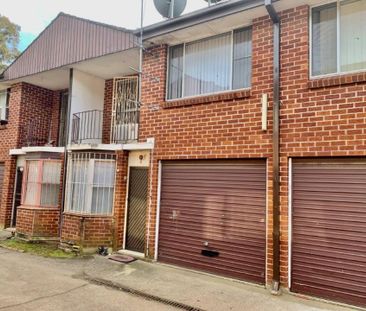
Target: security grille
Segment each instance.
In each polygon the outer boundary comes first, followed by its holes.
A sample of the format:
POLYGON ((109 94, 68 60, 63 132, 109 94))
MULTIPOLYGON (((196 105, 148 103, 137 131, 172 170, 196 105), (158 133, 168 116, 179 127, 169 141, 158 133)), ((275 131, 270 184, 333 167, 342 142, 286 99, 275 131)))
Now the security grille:
POLYGON ((67 184, 67 189, 66 210, 75 213, 97 215, 111 215, 113 211, 113 204, 116 166, 115 159, 115 155, 107 153, 96 153, 85 152, 81 153, 71 153, 68 161, 67 184))
POLYGON ((130 168, 129 187, 128 212, 127 219, 126 249, 143 253, 145 245, 145 234, 146 212, 148 188, 148 170, 145 168, 135 168, 130 168))
POLYGON ((139 121, 139 110, 140 104, 138 100, 138 77, 127 77, 123 78, 118 78, 114 79, 113 94, 112 116, 111 141, 113 143, 125 143, 130 141, 134 141, 138 139, 139 121))

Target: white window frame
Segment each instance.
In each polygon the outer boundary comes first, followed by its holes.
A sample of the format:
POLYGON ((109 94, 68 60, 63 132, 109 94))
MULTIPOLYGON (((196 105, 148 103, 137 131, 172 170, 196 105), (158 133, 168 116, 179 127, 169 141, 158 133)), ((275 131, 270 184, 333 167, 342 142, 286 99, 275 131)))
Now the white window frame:
MULTIPOLYGON (((242 27, 234 29, 230 31, 207 37, 192 41, 186 41, 181 43, 168 46, 166 64, 166 74, 165 101, 170 102, 199 97, 209 96, 217 94, 221 94, 230 93, 236 91, 244 90, 248 90, 252 88, 252 83, 247 87, 237 89, 233 90, 233 72, 234 50, 234 32, 242 30, 253 30, 252 25, 247 25, 242 27), (185 81, 184 76, 185 78, 186 60, 186 45, 214 38, 223 35, 231 33, 231 60, 230 71, 231 75, 230 84, 230 89, 228 90, 201 94, 189 96, 184 96, 185 81), (181 97, 169 99, 168 95, 169 93, 169 69, 170 51, 172 47, 183 45, 183 59, 182 82, 182 95, 181 97)), ((252 82, 253 70, 252 66, 250 81, 252 82)), ((253 56, 253 52, 251 54, 251 59, 253 56)), ((253 45, 251 50, 253 51, 253 45)))
POLYGON ((310 79, 316 80, 317 79, 336 76, 340 76, 349 74, 360 73, 366 72, 366 69, 362 69, 350 71, 340 71, 341 66, 340 61, 341 61, 340 56, 341 43, 340 30, 340 5, 343 0, 328 0, 318 4, 310 6, 309 17, 309 41, 310 39, 309 46, 309 75, 310 79), (337 11, 337 15, 336 13, 337 18, 336 22, 337 26, 336 25, 337 31, 337 71, 333 73, 318 75, 313 75, 313 55, 312 51, 313 43, 313 35, 312 30, 313 26, 312 13, 314 8, 318 8, 325 5, 335 3, 336 3, 337 11))
POLYGON ((114 213, 114 205, 116 186, 117 163, 116 159, 111 158, 109 159, 91 158, 87 158, 78 159, 78 161, 83 161, 87 162, 86 174, 85 193, 86 198, 83 208, 74 209, 72 208, 73 200, 73 196, 72 194, 74 183, 72 179, 73 173, 73 159, 70 157, 68 167, 67 190, 66 207, 65 212, 73 214, 93 216, 112 216, 114 213), (114 181, 112 195, 112 207, 110 213, 91 213, 92 205, 93 191, 95 187, 94 182, 94 177, 95 163, 97 162, 105 162, 114 163, 115 168, 114 173, 114 181))
POLYGON ((0 95, 1 95, 5 94, 6 98, 5 100, 6 100, 4 109, 5 109, 4 115, 4 119, 2 116, 3 112, 2 113, 2 108, 0 105, 0 121, 8 121, 9 117, 9 89, 4 90, 0 91, 0 95))
POLYGON ((56 208, 59 206, 59 202, 54 205, 48 205, 42 204, 42 191, 43 185, 51 184, 58 186, 58 197, 60 193, 61 181, 60 179, 58 183, 47 183, 43 182, 43 171, 45 163, 58 163, 60 166, 60 175, 61 177, 62 165, 61 160, 55 159, 32 159, 30 160, 26 160, 26 165, 25 174, 23 175, 22 188, 22 194, 21 203, 22 205, 31 206, 42 208, 56 208), (27 197, 28 183, 29 183, 28 176, 30 164, 32 162, 36 163, 38 168, 37 175, 37 181, 32 182, 37 185, 37 192, 35 197, 35 201, 31 203, 26 202, 27 197))

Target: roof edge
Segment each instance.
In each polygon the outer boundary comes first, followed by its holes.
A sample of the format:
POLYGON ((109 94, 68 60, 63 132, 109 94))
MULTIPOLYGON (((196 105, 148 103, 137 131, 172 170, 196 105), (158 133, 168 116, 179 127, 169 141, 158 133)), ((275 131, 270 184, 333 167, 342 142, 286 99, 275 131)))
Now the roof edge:
MULTIPOLYGON (((186 14, 176 18, 165 20, 165 21, 150 25, 143 28, 143 36, 144 40, 148 40, 158 36, 166 34, 186 28, 222 17, 234 14, 239 12, 248 10, 265 5, 265 0, 233 0, 221 3, 186 14)), ((140 35, 140 29, 135 29, 134 34, 139 37, 140 35)), ((280 0, 273 0, 274 3, 280 0)))
POLYGON ((112 29, 125 32, 134 35, 134 31, 124 28, 107 24, 87 19, 62 12, 59 12, 54 19, 51 20, 51 21, 38 35, 27 47, 24 51, 20 53, 17 57, 6 69, 1 72, 0 77, 2 77, 1 81, 2 80, 4 80, 6 75, 7 70, 14 64, 18 61, 19 58, 23 56, 29 48, 35 44, 40 37, 54 24, 56 20, 62 16, 68 17, 71 18, 90 23, 106 27, 112 29))
POLYGON ((117 30, 134 34, 134 30, 126 28, 113 25, 85 18, 77 16, 63 12, 60 12, 57 16, 56 18, 60 16, 63 16, 68 17, 82 21, 87 22, 101 26, 117 30))

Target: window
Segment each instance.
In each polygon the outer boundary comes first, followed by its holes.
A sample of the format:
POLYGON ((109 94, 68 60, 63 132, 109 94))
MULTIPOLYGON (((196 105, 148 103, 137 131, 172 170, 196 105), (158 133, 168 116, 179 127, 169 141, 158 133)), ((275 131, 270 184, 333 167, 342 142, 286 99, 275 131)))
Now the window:
POLYGON ((250 87, 251 81, 251 59, 252 47, 251 28, 246 28, 194 42, 174 46, 169 48, 168 69, 168 85, 167 98, 172 99, 213 93, 250 87))
POLYGON ((31 206, 52 207, 57 207, 59 202, 60 181, 61 175, 61 162, 58 160, 29 160, 26 165, 26 172, 24 186, 24 197, 23 204, 31 206))
POLYGON ((317 7, 312 9, 312 22, 311 26, 312 34, 312 76, 315 76, 363 70, 366 70, 366 0, 344 0, 317 7))
POLYGON ((74 153, 69 160, 67 184, 67 202, 66 207, 67 211, 81 214, 100 215, 108 215, 112 214, 113 208, 113 202, 116 164, 114 156, 110 154, 74 153))
POLYGON ((8 120, 9 110, 9 99, 8 92, 7 90, 5 91, 1 91, 0 94, 0 121, 4 121, 3 122, 8 120))

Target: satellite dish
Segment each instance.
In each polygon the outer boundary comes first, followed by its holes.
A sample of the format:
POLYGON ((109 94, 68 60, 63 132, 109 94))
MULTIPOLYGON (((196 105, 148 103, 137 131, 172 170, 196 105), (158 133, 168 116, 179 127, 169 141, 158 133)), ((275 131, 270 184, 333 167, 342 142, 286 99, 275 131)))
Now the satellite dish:
POLYGON ((174 18, 180 16, 183 12, 186 6, 187 0, 154 0, 154 4, 157 10, 163 17, 170 18, 174 18))

